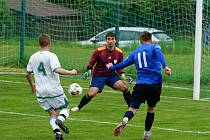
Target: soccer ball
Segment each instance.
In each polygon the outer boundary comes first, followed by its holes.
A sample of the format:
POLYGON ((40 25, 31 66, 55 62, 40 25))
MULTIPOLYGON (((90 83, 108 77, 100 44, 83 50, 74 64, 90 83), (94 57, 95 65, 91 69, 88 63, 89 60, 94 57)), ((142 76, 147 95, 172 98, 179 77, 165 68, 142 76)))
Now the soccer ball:
POLYGON ((68 94, 69 93, 74 96, 82 94, 83 88, 79 85, 80 84, 74 83, 70 85, 68 90, 68 94))

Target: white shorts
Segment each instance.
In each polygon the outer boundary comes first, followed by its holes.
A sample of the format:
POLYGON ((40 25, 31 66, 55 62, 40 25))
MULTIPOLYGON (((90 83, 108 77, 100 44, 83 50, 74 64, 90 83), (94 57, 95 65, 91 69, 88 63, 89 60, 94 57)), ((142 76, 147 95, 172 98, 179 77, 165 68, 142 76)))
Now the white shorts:
POLYGON ((52 109, 58 110, 60 109, 67 108, 68 106, 68 100, 65 95, 65 94, 62 95, 58 97, 48 98, 37 98, 38 101, 40 105, 44 110, 48 112, 52 109))

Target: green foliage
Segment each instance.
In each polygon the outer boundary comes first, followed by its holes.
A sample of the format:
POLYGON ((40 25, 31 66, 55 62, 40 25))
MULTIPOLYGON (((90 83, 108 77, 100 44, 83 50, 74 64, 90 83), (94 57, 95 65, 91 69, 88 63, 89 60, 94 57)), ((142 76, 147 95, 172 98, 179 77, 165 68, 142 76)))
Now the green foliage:
POLYGON ((3 36, 6 40, 8 37, 13 35, 14 31, 15 24, 12 16, 12 12, 9 10, 4 1, 1 0, 0 3, 0 35, 4 35, 3 36))

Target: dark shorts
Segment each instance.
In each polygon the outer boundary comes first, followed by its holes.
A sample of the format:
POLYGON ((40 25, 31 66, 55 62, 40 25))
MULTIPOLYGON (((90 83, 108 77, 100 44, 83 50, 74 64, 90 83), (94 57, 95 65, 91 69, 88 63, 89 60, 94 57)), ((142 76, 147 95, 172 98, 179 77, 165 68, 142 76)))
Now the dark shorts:
POLYGON ((104 85, 108 85, 110 87, 114 89, 113 86, 117 81, 121 80, 119 76, 116 74, 112 74, 114 75, 104 76, 93 76, 92 79, 90 87, 95 87, 99 88, 99 92, 97 93, 101 93, 103 89, 104 85))
POLYGON ((146 100, 148 105, 150 107, 155 107, 158 101, 159 103, 160 99, 160 98, 162 86, 161 84, 151 85, 140 84, 136 84, 133 89, 132 96, 132 100, 130 104, 130 107, 138 109, 140 107, 141 103, 145 103, 146 100))

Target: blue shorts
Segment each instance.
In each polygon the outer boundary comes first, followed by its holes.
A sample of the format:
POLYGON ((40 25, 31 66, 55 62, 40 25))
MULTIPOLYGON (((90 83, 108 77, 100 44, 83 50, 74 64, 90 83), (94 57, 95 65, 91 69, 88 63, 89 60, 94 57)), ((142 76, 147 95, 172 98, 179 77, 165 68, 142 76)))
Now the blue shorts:
POLYGON ((116 74, 111 74, 113 75, 105 76, 93 76, 92 79, 90 87, 95 87, 99 88, 98 94, 99 93, 101 93, 103 89, 104 85, 108 85, 110 87, 114 89, 113 85, 118 81, 121 80, 119 76, 116 74))

